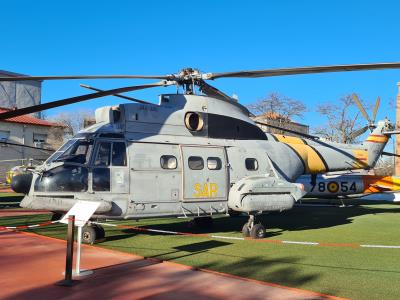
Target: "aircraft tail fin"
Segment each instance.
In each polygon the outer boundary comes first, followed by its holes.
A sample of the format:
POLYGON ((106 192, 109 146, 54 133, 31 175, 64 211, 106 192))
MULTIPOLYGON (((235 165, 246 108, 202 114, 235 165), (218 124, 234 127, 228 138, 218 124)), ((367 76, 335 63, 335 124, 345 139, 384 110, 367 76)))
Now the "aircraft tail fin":
POLYGON ((384 121, 379 121, 377 125, 371 133, 363 143, 367 147, 368 153, 368 158, 367 162, 369 167, 373 168, 381 155, 389 139, 390 135, 385 132, 389 130, 393 127, 392 126, 388 119, 382 120, 384 121))

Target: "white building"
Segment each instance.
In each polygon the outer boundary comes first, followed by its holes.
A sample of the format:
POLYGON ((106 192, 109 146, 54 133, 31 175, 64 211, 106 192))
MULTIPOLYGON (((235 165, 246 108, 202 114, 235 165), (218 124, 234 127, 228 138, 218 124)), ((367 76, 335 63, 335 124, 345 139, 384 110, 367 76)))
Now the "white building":
MULTIPOLYGON (((45 160, 51 153, 51 152, 39 149, 35 149, 7 144, 1 142, 4 142, 42 148, 52 148, 55 146, 53 141, 55 132, 60 131, 62 137, 64 127, 59 124, 36 118, 29 115, 25 115, 0 121, 0 183, 5 181, 5 173, 11 169, 14 166, 27 164, 31 158, 35 163, 39 163, 45 160)), ((0 108, 0 113, 11 110, 6 108, 0 108)))

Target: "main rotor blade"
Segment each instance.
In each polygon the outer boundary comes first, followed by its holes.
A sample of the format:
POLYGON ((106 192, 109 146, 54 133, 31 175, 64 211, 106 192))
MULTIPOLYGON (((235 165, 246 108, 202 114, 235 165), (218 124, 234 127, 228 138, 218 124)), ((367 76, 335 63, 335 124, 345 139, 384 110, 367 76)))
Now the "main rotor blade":
POLYGON ((292 133, 297 135, 302 136, 309 139, 315 140, 320 138, 317 136, 303 133, 293 130, 278 126, 272 125, 267 123, 256 121, 254 121, 254 123, 266 126, 272 128, 287 132, 292 133))
POLYGON ((349 137, 352 141, 353 140, 364 133, 369 129, 369 125, 366 126, 361 128, 355 131, 349 135, 349 137))
POLYGON ((396 157, 400 157, 400 155, 398 154, 387 152, 384 151, 380 154, 382 155, 396 157))
POLYGON ((33 113, 52 108, 63 106, 80 102, 93 99, 112 95, 126 92, 144 89, 155 87, 172 85, 177 84, 173 81, 161 81, 155 83, 142 85, 119 88, 115 89, 107 90, 100 92, 73 97, 33 106, 6 112, 0 114, 0 120, 2 120, 27 114, 33 113))
POLYGON ((380 104, 380 98, 378 95, 376 102, 375 101, 375 106, 373 112, 372 118, 372 122, 375 123, 376 119, 377 112, 380 104))
POLYGON ((353 99, 355 103, 359 109, 360 111, 368 122, 371 124, 372 122, 369 117, 362 104, 358 97, 358 95, 354 93, 352 96, 353 99))
POLYGON ((341 65, 323 66, 300 67, 296 68, 283 68, 275 69, 253 70, 233 72, 210 73, 204 74, 204 79, 212 79, 232 77, 243 77, 247 78, 266 77, 279 76, 294 75, 303 74, 322 73, 331 72, 354 71, 374 70, 395 69, 400 69, 400 62, 394 62, 392 63, 384 63, 362 64, 341 65))
POLYGON ((25 144, 13 143, 4 141, 0 141, 0 144, 2 144, 21 147, 27 148, 34 149, 41 151, 49 152, 53 152, 56 150, 49 148, 42 148, 26 145, 25 144))
MULTIPOLYGON (((117 97, 124 99, 130 100, 131 101, 140 103, 145 104, 153 104, 153 103, 145 101, 130 97, 124 95, 116 94, 111 95, 117 97)), ((103 92, 104 90, 89 86, 84 84, 80 84, 81 87, 92 90, 100 92, 103 92)))
POLYGON ((231 97, 230 97, 221 91, 205 82, 204 80, 197 80, 196 83, 199 87, 202 92, 209 96, 225 100, 229 102, 232 101, 231 97))
POLYGON ((171 76, 161 75, 104 75, 81 75, 83 76, 77 75, 73 75, 69 76, 22 76, 4 77, 0 77, 0 81, 32 81, 55 80, 65 80, 86 79, 158 79, 167 80, 171 78, 171 76))
POLYGON ((250 115, 250 113, 248 109, 237 101, 233 99, 224 93, 213 86, 210 85, 203 80, 201 79, 197 79, 199 80, 195 80, 195 84, 199 86, 200 90, 205 94, 209 96, 217 98, 230 103, 240 108, 246 115, 250 115))

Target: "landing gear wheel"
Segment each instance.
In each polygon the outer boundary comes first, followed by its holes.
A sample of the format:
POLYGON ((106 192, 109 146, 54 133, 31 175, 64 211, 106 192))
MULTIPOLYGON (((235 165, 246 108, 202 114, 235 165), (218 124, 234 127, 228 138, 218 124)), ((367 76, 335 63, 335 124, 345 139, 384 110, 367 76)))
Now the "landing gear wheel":
POLYGON ((82 242, 86 244, 92 244, 96 241, 97 237, 97 233, 95 227, 93 226, 84 226, 82 229, 82 242))
POLYGON ((242 228, 242 233, 244 237, 249 237, 250 235, 250 231, 248 223, 245 223, 242 228))
POLYGON ((253 226, 250 231, 250 236, 255 239, 261 239, 265 237, 265 228, 261 223, 253 225, 253 226))
POLYGON ((242 233, 244 237, 249 237, 249 236, 254 239, 259 239, 264 238, 266 234, 265 229, 265 228, 260 222, 256 220, 256 216, 253 214, 251 214, 247 223, 245 224, 244 225, 242 229, 242 233))
POLYGON ((96 239, 103 239, 105 236, 105 231, 103 227, 101 225, 95 224, 94 226, 96 233, 96 239))

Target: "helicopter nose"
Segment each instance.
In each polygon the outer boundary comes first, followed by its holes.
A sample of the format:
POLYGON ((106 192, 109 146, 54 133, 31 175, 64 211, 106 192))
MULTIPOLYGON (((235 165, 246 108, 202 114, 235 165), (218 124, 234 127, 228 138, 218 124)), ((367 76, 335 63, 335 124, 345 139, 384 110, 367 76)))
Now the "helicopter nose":
POLYGON ((20 174, 13 176, 11 182, 11 186, 12 190, 18 193, 28 194, 31 186, 32 181, 32 177, 33 177, 32 173, 26 173, 24 174, 20 174))

